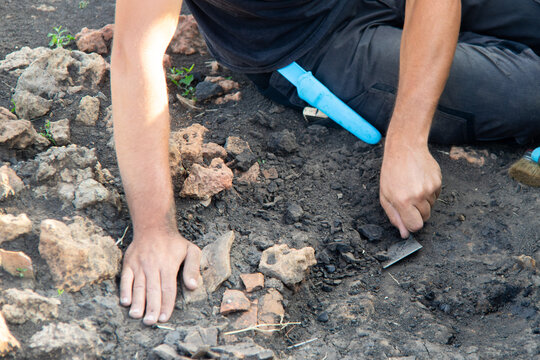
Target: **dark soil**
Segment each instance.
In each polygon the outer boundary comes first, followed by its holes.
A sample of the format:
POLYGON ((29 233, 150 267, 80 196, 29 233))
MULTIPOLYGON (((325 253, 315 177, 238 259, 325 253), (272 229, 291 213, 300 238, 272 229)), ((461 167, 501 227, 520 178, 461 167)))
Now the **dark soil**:
MULTIPOLYGON (((472 148, 489 152, 482 167, 448 158, 449 147, 432 145, 431 149, 442 170, 444 188, 430 220, 415 237, 425 247, 416 254, 383 271, 377 255, 398 239, 398 232, 389 223, 378 202, 378 179, 383 150, 382 145, 368 146, 345 131, 334 127, 309 126, 298 112, 281 107, 262 97, 243 75, 224 70, 221 74, 241 83, 242 100, 221 105, 203 104, 203 111, 187 111, 171 96, 172 128, 176 129, 198 122, 210 129, 206 139, 223 145, 227 136, 239 136, 249 143, 263 169, 276 168, 279 175, 275 180, 260 179, 256 185, 234 184, 233 189, 216 196, 208 208, 193 200, 177 199, 179 229, 183 235, 202 247, 202 235, 211 231, 233 229, 237 235, 232 252, 233 276, 225 283, 225 287, 240 288, 239 274, 256 271, 263 243, 286 243, 295 248, 314 246, 318 262, 305 282, 296 289, 283 289, 287 321, 301 321, 300 325, 271 336, 248 333, 258 344, 271 349, 282 359, 345 359, 407 357, 424 359, 540 359, 540 276, 538 271, 520 267, 516 257, 523 255, 532 256, 540 263, 539 190, 521 185, 507 176, 508 167, 522 155, 525 148, 510 144, 476 144, 472 148), (285 129, 292 131, 299 145, 297 152, 285 155, 269 152, 267 142, 271 134, 285 129), (382 240, 370 242, 356 231, 363 224, 377 224, 383 228, 382 240), (304 212, 300 220, 291 224, 285 213, 290 204, 300 205, 304 212), (316 338, 312 343, 288 350, 291 345, 316 338)), ((81 9, 77 0, 51 0, 43 2, 56 8, 51 12, 38 11, 36 2, 4 0, 0 3, 0 58, 24 46, 36 47, 48 45, 47 33, 60 24, 74 34, 84 27, 96 29, 114 21, 114 2, 110 0, 90 0, 87 8, 81 9)), ((90 317, 99 326, 100 336, 107 345, 103 357, 110 359, 147 358, 153 348, 164 342, 169 330, 144 327, 139 321, 129 319, 125 310, 118 317, 110 316, 104 303, 91 300, 101 296, 117 300, 117 282, 105 282, 72 294, 64 293, 59 297, 62 302, 59 321, 69 322, 90 317)), ((5 249, 25 251, 36 265, 37 281, 32 286, 36 291, 58 297, 46 266, 37 251, 39 219, 73 216, 73 211, 62 210, 54 200, 35 199, 29 191, 0 205, 8 213, 27 213, 34 222, 34 234, 2 245, 5 249)), ((114 153, 106 144, 110 137, 101 121, 94 129, 78 125, 72 122, 72 143, 97 149, 100 162, 118 178, 114 153)), ((197 324, 203 326, 224 320, 214 312, 221 299, 222 287, 205 307, 176 309, 169 326, 177 328, 197 324)), ((120 238, 130 219, 125 207, 120 213, 106 207, 90 209, 80 212, 101 226, 114 238, 120 238)), ((173 65, 179 67, 194 64, 196 71, 209 75, 208 56, 199 55, 185 56, 173 55, 173 65)), ((7 74, 0 74, 0 105, 9 108, 11 94, 17 79, 7 74)), ((22 343, 42 327, 28 323, 20 326, 10 325, 10 330, 22 343)), ((74 118, 77 110, 74 106, 54 109, 48 119, 74 118)), ((21 281, 2 272, 1 288, 21 287, 21 281)), ((106 82, 100 90, 109 100, 102 102, 102 117, 111 100, 109 86, 106 82)), ((33 153, 16 153, 11 163, 33 157, 33 153)), ((45 118, 34 121, 37 130, 45 118)), ((128 232, 123 247, 131 240, 128 232)))

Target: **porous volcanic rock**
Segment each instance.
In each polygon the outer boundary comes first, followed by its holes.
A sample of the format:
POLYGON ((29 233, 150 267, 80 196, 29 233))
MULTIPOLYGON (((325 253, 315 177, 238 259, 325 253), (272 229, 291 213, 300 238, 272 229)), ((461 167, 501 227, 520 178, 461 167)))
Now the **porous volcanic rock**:
POLYGON ((259 266, 259 270, 265 275, 275 277, 279 279, 286 285, 293 285, 301 282, 304 278, 309 268, 317 263, 315 259, 315 250, 311 247, 306 247, 299 250, 295 249, 290 249, 287 244, 275 245, 265 250, 262 254, 259 266))
POLYGON ((186 128, 171 133, 169 149, 170 155, 170 163, 173 173, 178 174, 184 172, 177 168, 181 167, 182 169, 189 170, 193 164, 203 164, 203 155, 202 151, 204 136, 208 129, 199 124, 194 124, 186 128))
POLYGON ((50 122, 50 132, 57 146, 64 146, 70 144, 70 123, 69 119, 61 119, 61 120, 50 122))
POLYGON ((3 165, 5 166, 0 167, 0 201, 16 195, 24 188, 24 184, 21 179, 14 170, 7 165, 3 165))
POLYGON ((58 317, 58 307, 61 303, 59 299, 48 298, 40 295, 29 289, 21 290, 14 288, 5 290, 2 294, 2 302, 4 303, 2 310, 5 318, 9 323, 22 324, 28 321, 34 322, 50 320, 58 317))
POLYGON ((21 251, 9 251, 0 249, 0 267, 7 272, 14 276, 22 278, 34 278, 33 266, 31 258, 21 251))
POLYGON ((76 119, 76 121, 88 126, 93 126, 97 123, 99 116, 100 102, 99 98, 90 96, 86 96, 81 99, 79 104, 78 113, 76 119))
POLYGON ((111 237, 103 234, 103 230, 80 217, 76 217, 73 223, 68 226, 62 222, 50 219, 42 221, 39 248, 40 255, 45 259, 53 276, 56 286, 71 291, 77 291, 86 285, 115 277, 120 268, 121 252, 111 237))
POLYGON ((41 57, 49 54, 52 50, 44 47, 40 47, 33 49, 25 46, 19 50, 11 53, 6 56, 4 60, 0 61, 0 71, 4 71, 16 76, 21 75, 25 68, 29 66, 32 62, 41 57))
POLYGON ((233 172, 225 164, 221 158, 214 158, 209 167, 204 167, 195 163, 191 168, 189 175, 184 182, 180 195, 184 197, 191 197, 201 199, 208 199, 222 191, 232 188, 233 172))
POLYGON ((109 24, 97 30, 95 29, 89 29, 85 27, 78 33, 75 36, 76 45, 79 50, 88 53, 95 52, 99 54, 104 55, 109 52, 108 45, 113 38, 114 30, 114 24, 109 24))
POLYGON ((206 44, 199 31, 197 23, 192 15, 180 15, 177 29, 170 43, 169 48, 173 53, 177 53, 185 55, 191 55, 198 52, 202 54, 206 54, 206 44))
POLYGON ((68 360, 90 360, 99 359, 102 352, 102 343, 98 336, 97 330, 86 321, 82 327, 74 323, 53 323, 46 326, 40 331, 34 334, 28 341, 28 346, 35 359, 48 358, 46 359, 68 360))
POLYGON ((3 357, 11 353, 12 355, 16 350, 20 348, 20 344, 16 338, 12 335, 8 328, 4 318, 1 311, 0 314, 0 357, 3 357))
POLYGON ((10 241, 16 238, 21 235, 28 233, 32 230, 32 223, 26 214, 21 214, 17 216, 10 214, 0 214, 0 244, 5 241, 10 241))
POLYGON ((37 133, 29 120, 18 120, 6 119, 4 120, 0 120, 0 145, 12 149, 25 149, 32 145, 36 145, 39 147, 44 147, 49 145, 49 141, 37 133))

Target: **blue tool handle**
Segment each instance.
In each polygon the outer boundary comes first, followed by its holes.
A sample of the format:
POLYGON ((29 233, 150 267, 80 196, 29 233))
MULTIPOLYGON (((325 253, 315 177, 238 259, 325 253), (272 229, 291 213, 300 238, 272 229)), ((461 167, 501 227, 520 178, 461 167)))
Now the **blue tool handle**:
POLYGON ((539 147, 534 150, 533 150, 531 154, 531 158, 534 162, 539 163, 540 163, 540 147, 539 147))
POLYGON ((325 86, 314 77, 311 72, 307 72, 294 62, 288 66, 278 70, 287 79, 296 86, 300 98, 321 111, 334 121, 350 132, 358 138, 369 144, 377 144, 381 138, 379 131, 342 101, 336 96, 325 86))

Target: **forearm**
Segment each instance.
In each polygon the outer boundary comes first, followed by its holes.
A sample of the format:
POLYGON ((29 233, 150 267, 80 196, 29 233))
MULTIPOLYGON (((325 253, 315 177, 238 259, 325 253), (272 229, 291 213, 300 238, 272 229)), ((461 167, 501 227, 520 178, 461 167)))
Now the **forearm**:
POLYGON ((136 6, 124 0, 118 0, 117 5, 116 32, 111 65, 111 81, 115 142, 118 162, 135 231, 168 228, 174 226, 174 200, 168 161, 169 123, 168 100, 165 76, 162 65, 163 55, 175 29, 179 7, 176 1, 157 0, 151 4, 143 1, 136 6))
POLYGON ((408 0, 406 4, 406 13, 400 52, 400 68, 398 92, 394 111, 387 135, 389 141, 403 140, 409 143, 426 144, 432 120, 440 97, 444 88, 451 66, 458 38, 461 14, 461 2, 457 0, 408 0))

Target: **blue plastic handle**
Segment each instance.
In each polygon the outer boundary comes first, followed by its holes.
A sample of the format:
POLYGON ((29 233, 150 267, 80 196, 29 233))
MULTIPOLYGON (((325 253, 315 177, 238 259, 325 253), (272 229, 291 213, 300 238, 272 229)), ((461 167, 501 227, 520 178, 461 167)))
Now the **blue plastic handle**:
POLYGON ((539 163, 540 163, 540 147, 539 147, 534 150, 533 150, 531 154, 531 158, 534 162, 539 163))
POLYGON ((295 62, 277 71, 293 84, 297 89, 299 97, 312 106, 318 109, 324 113, 334 121, 363 141, 369 144, 377 144, 381 138, 380 132, 335 95, 325 86, 314 77, 311 72, 307 72, 295 62))

